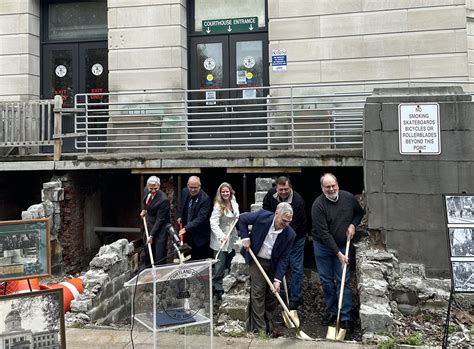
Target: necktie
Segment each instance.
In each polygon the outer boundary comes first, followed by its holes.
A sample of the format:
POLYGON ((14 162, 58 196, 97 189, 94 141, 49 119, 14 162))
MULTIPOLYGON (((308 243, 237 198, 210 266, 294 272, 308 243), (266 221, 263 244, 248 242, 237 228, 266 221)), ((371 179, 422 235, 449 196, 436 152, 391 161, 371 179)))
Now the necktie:
POLYGON ((149 208, 154 197, 154 195, 150 193, 146 202, 146 206, 147 210, 149 208))
POLYGON ((189 223, 191 221, 192 217, 192 212, 194 201, 193 197, 192 199, 191 197, 188 204, 187 217, 187 223, 189 223))

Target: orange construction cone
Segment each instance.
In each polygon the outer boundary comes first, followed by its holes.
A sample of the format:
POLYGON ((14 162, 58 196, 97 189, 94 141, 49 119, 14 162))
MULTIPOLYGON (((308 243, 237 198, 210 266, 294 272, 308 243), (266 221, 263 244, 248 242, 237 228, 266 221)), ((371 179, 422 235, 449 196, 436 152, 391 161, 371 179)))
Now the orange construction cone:
POLYGON ((78 298, 83 291, 83 282, 81 277, 77 278, 73 278, 58 284, 46 285, 40 285, 44 288, 55 289, 59 289, 59 288, 63 289, 63 298, 64 312, 70 311, 70 305, 71 301, 78 298))
POLYGON ((32 278, 34 279, 16 280, 6 281, 6 290, 5 294, 10 294, 27 293, 31 291, 37 291, 40 290, 39 279, 37 278, 32 278), (31 290, 30 289, 31 286, 31 290))

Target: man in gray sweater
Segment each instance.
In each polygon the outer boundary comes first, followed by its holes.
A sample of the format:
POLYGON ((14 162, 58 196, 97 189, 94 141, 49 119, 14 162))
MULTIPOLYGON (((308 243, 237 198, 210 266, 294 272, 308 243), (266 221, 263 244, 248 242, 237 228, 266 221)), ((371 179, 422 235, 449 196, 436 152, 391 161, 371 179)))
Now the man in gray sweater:
MULTIPOLYGON (((335 323, 337 315, 338 298, 341 282, 343 265, 349 264, 349 260, 345 256, 345 247, 347 239, 352 239, 356 229, 363 217, 364 211, 355 197, 350 192, 339 190, 337 179, 333 174, 327 173, 321 176, 320 182, 323 193, 316 198, 312 206, 312 230, 314 254, 323 290, 327 313, 322 325, 328 326, 335 323)), ((349 265, 347 265, 343 301, 341 309, 341 327, 351 330, 352 326, 350 315, 352 304, 352 292, 350 286, 350 281, 349 265)))

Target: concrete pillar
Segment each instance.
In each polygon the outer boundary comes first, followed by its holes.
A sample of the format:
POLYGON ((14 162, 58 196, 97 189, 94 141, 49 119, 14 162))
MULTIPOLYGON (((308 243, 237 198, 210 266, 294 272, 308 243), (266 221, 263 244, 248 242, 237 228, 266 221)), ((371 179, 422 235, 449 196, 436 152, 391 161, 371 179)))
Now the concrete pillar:
POLYGON ((364 126, 364 177, 369 218, 368 225, 372 234, 381 234, 387 247, 398 251, 401 262, 424 263, 429 276, 447 276, 449 271, 445 215, 442 194, 449 193, 474 192, 474 121, 472 117, 474 106, 469 95, 465 95, 460 87, 434 87, 432 88, 410 88, 376 89, 365 105, 364 126), (399 103, 439 103, 441 153, 437 155, 401 155, 399 150, 398 109, 399 103))

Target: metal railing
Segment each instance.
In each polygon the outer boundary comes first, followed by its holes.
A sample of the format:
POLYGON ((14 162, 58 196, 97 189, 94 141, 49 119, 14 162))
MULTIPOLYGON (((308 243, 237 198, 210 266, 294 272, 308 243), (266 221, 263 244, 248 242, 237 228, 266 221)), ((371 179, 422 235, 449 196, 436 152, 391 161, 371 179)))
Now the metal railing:
POLYGON ((54 100, 36 100, 38 101, 18 102, 0 102, 0 111, 1 115, 0 130, 0 147, 21 147, 28 146, 53 145, 53 114, 54 100))
POLYGON ((75 98, 75 109, 85 110, 76 114, 74 132, 87 134, 76 139, 76 148, 87 152, 162 151, 217 150, 273 150, 353 148, 362 149, 363 105, 370 92, 328 93, 318 91, 318 86, 308 85, 306 86, 289 86, 209 90, 164 91, 132 93, 78 94, 75 98))
POLYGON ((208 90, 182 90, 95 94, 76 94, 74 108, 54 108, 54 100, 0 103, 1 118, 0 131, 0 148, 7 149, 36 146, 36 152, 53 153, 52 147, 38 147, 55 144, 55 157, 60 156, 63 139, 74 138, 73 152, 102 152, 106 153, 183 151, 200 150, 227 150, 238 151, 261 150, 336 149, 362 149, 363 110, 366 99, 375 87, 417 87, 450 85, 461 86, 467 91, 472 91, 472 82, 460 81, 386 81, 377 82, 325 84, 208 90), (74 119, 73 126, 63 125, 63 116, 74 119))

